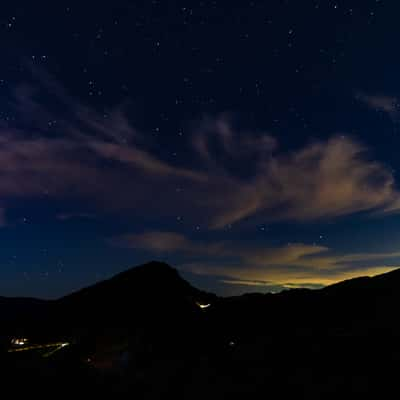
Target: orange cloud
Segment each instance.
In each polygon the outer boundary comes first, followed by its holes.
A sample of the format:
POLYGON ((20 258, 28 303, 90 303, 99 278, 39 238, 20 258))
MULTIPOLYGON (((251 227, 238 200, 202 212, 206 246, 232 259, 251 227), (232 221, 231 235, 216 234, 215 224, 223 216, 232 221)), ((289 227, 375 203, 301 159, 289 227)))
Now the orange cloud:
POLYGON ((257 172, 248 182, 235 181, 231 176, 231 191, 225 192, 226 207, 214 218, 213 227, 219 228, 257 214, 271 220, 276 219, 311 220, 321 218, 334 217, 391 205, 398 203, 399 194, 395 188, 393 176, 381 164, 367 160, 364 156, 365 150, 357 143, 345 137, 335 137, 327 142, 314 143, 288 155, 271 155, 259 164, 257 172))
POLYGON ((225 283, 252 286, 305 287, 323 286, 362 275, 374 275, 392 270, 399 266, 400 252, 338 254, 327 247, 302 244, 300 243, 276 247, 269 247, 250 245, 234 242, 204 242, 192 241, 183 235, 171 232, 150 232, 142 234, 126 235, 118 239, 119 243, 128 247, 161 253, 172 253, 179 255, 191 256, 198 261, 184 264, 181 269, 200 275, 209 275, 217 277, 225 283))

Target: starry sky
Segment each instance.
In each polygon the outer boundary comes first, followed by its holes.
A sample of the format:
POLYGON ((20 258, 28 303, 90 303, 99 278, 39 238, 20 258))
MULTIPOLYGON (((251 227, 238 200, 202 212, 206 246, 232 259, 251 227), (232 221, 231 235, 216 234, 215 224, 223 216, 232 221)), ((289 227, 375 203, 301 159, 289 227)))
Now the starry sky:
POLYGON ((400 68, 399 2, 383 0, 160 1, 9 1, 0 11, 0 212, 0 295, 55 298, 149 260, 167 261, 195 286, 227 296, 251 291, 272 292, 294 287, 317 288, 343 279, 385 272, 400 266, 400 193, 398 171, 400 68))

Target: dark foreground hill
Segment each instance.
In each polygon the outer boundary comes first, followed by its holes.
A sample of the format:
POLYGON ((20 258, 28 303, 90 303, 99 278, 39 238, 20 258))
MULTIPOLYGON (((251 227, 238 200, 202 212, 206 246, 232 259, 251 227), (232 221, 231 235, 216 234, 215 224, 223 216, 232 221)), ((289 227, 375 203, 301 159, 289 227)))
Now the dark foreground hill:
POLYGON ((165 264, 153 262, 130 270, 55 301, 0 298, 0 322, 3 345, 1 372, 5 382, 18 394, 59 394, 61 386, 64 394, 106 395, 123 398, 128 395, 138 398, 161 399, 169 397, 191 399, 218 398, 267 398, 336 399, 341 396, 374 398, 399 393, 397 386, 398 366, 400 362, 400 323, 398 319, 400 300, 400 269, 372 278, 364 277, 343 282, 318 290, 297 289, 275 294, 253 294, 223 299, 195 288, 180 277, 177 271, 165 264), (17 352, 10 344, 11 340, 23 336, 33 345, 17 352), (42 350, 52 343, 63 343, 54 351, 42 350), (21 378, 26 384, 20 385, 21 378))

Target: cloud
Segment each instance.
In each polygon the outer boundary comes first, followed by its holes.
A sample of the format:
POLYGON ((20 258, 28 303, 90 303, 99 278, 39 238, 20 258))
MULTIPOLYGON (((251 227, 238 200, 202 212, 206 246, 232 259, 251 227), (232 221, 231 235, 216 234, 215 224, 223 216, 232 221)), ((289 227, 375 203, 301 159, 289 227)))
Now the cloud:
POLYGON ((0 208, 0 227, 3 227, 7 225, 6 213, 4 209, 2 208, 0 208))
POLYGON ((114 239, 114 243, 118 243, 122 246, 133 248, 142 249, 153 252, 171 252, 182 251, 187 252, 192 250, 193 244, 183 235, 172 232, 148 232, 141 234, 129 234, 120 236, 114 239))
POLYGON ((57 215, 56 214, 56 219, 60 220, 61 221, 68 221, 74 219, 94 219, 96 216, 94 214, 81 212, 75 212, 77 213, 72 212, 69 212, 65 213, 61 213, 57 215))
POLYGON ((242 260, 240 263, 234 265, 209 263, 205 262, 201 263, 186 263, 181 266, 181 270, 187 270, 195 274, 209 276, 213 276, 217 278, 223 276, 221 281, 227 283, 240 285, 272 287, 285 288, 314 288, 326 286, 343 280, 350 279, 361 276, 372 276, 391 271, 400 267, 400 263, 395 263, 387 265, 377 265, 361 267, 354 267, 350 264, 335 264, 335 267, 329 270, 323 270, 309 266, 297 267, 281 264, 269 265, 266 259, 264 266, 256 265, 242 260))
POLYGON ((114 143, 103 142, 96 139, 97 140, 92 140, 87 143, 88 148, 92 149, 96 155, 104 159, 116 161, 122 164, 138 168, 147 173, 159 177, 170 178, 168 177, 185 178, 194 181, 202 181, 208 179, 203 175, 194 171, 178 168, 167 164, 155 158, 149 154, 133 146, 129 147, 114 143))
POLYGON ((232 285, 259 286, 266 288, 279 288, 306 287, 311 288, 323 286, 362 275, 374 275, 390 271, 399 266, 400 252, 370 253, 356 253, 338 254, 328 247, 303 244, 298 243, 275 247, 265 247, 261 245, 250 245, 243 242, 223 241, 193 241, 181 234, 170 232, 150 232, 141 234, 127 235, 117 239, 119 244, 127 247, 164 254, 172 253, 178 256, 183 256, 186 261, 180 266, 183 271, 202 276, 213 276, 221 282, 232 285))
POLYGON ((219 243, 204 243, 192 241, 183 235, 174 232, 150 231, 145 233, 133 234, 128 234, 122 235, 112 238, 112 243, 119 246, 135 249, 145 250, 149 252, 166 253, 178 253, 196 255, 213 255, 220 256, 224 254, 230 254, 223 242, 219 243))
POLYGON ((335 136, 328 140, 312 142, 289 152, 279 149, 277 140, 269 133, 236 129, 233 118, 225 114, 215 117, 207 117, 193 123, 190 139, 183 145, 190 165, 183 160, 169 161, 161 151, 154 151, 154 143, 145 132, 139 132, 128 117, 126 104, 101 113, 78 102, 44 72, 33 70, 40 87, 24 86, 16 89, 11 104, 17 116, 14 122, 0 125, 0 194, 3 208, 11 207, 15 198, 28 198, 79 199, 85 203, 85 209, 96 214, 98 210, 126 215, 143 215, 160 217, 183 216, 183 220, 204 224, 213 229, 220 229, 228 225, 258 217, 266 221, 281 220, 307 221, 340 216, 362 211, 398 211, 400 204, 400 198, 392 173, 381 163, 370 160, 364 147, 349 137, 335 136))
POLYGON ((325 285, 318 283, 305 282, 301 283, 292 283, 288 282, 284 283, 277 283, 266 281, 249 280, 239 279, 222 279, 221 282, 227 284, 237 286, 260 287, 264 291, 271 293, 279 292, 286 289, 296 289, 300 288, 317 289, 323 288, 325 285))
POLYGON ((257 286, 260 286, 261 282, 266 282, 266 286, 273 286, 285 288, 321 287, 345 280, 361 276, 372 276, 391 271, 398 268, 400 263, 391 265, 378 265, 367 267, 352 268, 345 265, 337 265, 335 269, 322 273, 320 269, 306 268, 300 269, 281 265, 278 269, 276 265, 271 267, 266 266, 263 268, 249 264, 244 264, 240 267, 218 266, 211 268, 207 265, 199 265, 193 264, 185 265, 181 268, 188 268, 192 273, 196 273, 200 275, 211 275, 218 276, 222 275, 227 277, 223 281, 232 284, 242 284, 246 281, 249 286, 252 282, 257 286))
POLYGON ((376 111, 380 111, 388 114, 392 118, 397 118, 399 114, 400 106, 398 98, 393 96, 381 95, 370 95, 360 92, 355 95, 357 100, 363 103, 368 107, 376 111))
POLYGON ((268 220, 309 220, 346 215, 356 212, 385 207, 398 202, 399 194, 395 187, 392 174, 379 163, 368 160, 365 156, 365 148, 348 138, 334 137, 326 142, 317 142, 289 154, 270 155, 258 164, 257 172, 248 180, 244 182, 231 177, 224 188, 224 205, 213 221, 213 227, 220 228, 254 215, 260 215, 268 220))

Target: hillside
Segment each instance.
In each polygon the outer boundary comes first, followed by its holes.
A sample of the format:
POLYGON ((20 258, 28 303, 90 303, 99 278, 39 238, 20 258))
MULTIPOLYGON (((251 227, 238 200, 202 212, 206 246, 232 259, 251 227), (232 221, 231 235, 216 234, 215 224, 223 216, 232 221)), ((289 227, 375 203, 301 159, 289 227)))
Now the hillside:
POLYGON ((237 297, 223 298, 198 290, 181 278, 176 270, 163 263, 152 262, 123 272, 113 277, 54 301, 0 298, 0 309, 2 321, 2 336, 10 338, 16 335, 24 335, 33 349, 52 342, 65 342, 65 348, 56 348, 50 358, 42 358, 43 352, 31 350, 8 354, 3 358, 2 371, 10 382, 23 371, 28 374, 32 389, 43 390, 39 383, 45 375, 57 388, 66 375, 74 383, 67 390, 84 390, 88 393, 132 394, 139 398, 159 399, 168 396, 193 399, 259 396, 267 392, 271 395, 312 399, 333 398, 347 394, 377 395, 383 391, 396 389, 396 380, 393 375, 400 360, 400 325, 396 317, 400 298, 400 270, 369 278, 365 277, 342 282, 318 290, 296 289, 274 294, 249 294, 237 297))

